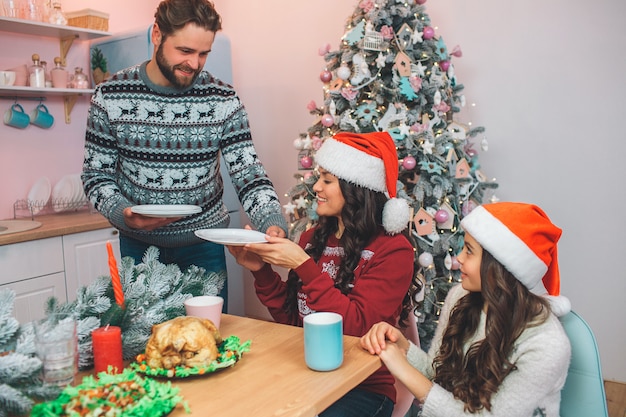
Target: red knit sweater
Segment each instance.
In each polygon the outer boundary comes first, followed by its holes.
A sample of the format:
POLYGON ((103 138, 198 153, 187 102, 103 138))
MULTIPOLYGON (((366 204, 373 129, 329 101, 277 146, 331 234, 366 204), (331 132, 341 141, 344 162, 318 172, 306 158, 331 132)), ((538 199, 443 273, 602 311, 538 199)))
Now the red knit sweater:
MULTIPOLYGON (((255 289, 260 300, 268 309, 274 320, 280 323, 302 326, 302 318, 307 314, 318 311, 335 312, 343 316, 344 334, 360 337, 368 331, 373 324, 382 321, 395 325, 401 310, 402 301, 409 288, 412 279, 414 254, 413 247, 403 235, 388 236, 382 230, 362 252, 360 261, 354 271, 354 286, 349 294, 345 295, 338 289, 334 287, 334 279, 343 256, 343 249, 334 235, 328 239, 325 251, 317 263, 310 259, 294 270, 304 284, 298 294, 300 315, 296 322, 289 318, 284 309, 286 293, 286 284, 276 272, 268 265, 253 274, 255 278, 255 289)), ((394 379, 384 366, 357 387, 385 395, 395 402, 394 379)), ((303 249, 312 238, 313 228, 301 236, 299 244, 303 249)))

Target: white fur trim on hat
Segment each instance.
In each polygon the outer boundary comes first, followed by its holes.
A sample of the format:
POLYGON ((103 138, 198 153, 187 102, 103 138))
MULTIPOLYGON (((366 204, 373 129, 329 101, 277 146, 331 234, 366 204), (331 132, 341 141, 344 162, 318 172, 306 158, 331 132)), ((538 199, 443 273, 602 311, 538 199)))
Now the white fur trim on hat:
POLYGON ((324 142, 323 146, 316 152, 315 157, 316 163, 336 176, 344 180, 360 186, 380 192, 387 192, 385 173, 385 167, 382 159, 373 156, 359 150, 351 146, 340 142, 332 138, 328 138, 324 142))
POLYGON ((528 247, 526 243, 508 229, 505 225, 482 206, 478 206, 466 217, 462 221, 462 228, 467 232, 485 249, 489 252, 510 272, 532 292, 538 295, 546 295, 547 291, 544 286, 542 280, 548 269, 547 265, 528 247))
POLYGON ((385 203, 382 216, 383 226, 387 233, 392 234, 397 234, 403 231, 407 227, 410 216, 410 209, 406 200, 402 198, 392 198, 385 203))

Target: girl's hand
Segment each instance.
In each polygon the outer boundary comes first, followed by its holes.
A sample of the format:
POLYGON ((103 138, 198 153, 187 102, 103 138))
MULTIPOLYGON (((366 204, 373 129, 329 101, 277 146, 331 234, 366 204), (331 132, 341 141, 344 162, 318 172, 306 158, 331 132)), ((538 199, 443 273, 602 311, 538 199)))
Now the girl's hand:
POLYGON ((289 269, 295 269, 307 261, 310 257, 300 246, 288 239, 266 235, 267 243, 246 244, 243 248, 246 251, 259 257, 263 262, 289 269))
POLYGON ((386 322, 380 322, 373 325, 369 331, 365 335, 361 337, 361 346, 370 353, 380 355, 386 348, 389 344, 385 341, 389 341, 397 344, 400 349, 404 350, 405 354, 409 347, 409 343, 400 330, 386 322))

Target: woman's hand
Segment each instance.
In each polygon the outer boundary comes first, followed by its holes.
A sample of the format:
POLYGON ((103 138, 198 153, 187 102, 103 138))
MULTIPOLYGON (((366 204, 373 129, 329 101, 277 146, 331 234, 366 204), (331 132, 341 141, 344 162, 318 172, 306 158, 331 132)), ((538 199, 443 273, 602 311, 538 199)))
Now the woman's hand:
POLYGON ((266 235, 266 239, 268 243, 246 244, 243 248, 248 253, 257 255, 263 262, 289 269, 294 269, 300 266, 310 258, 308 254, 298 245, 289 239, 266 235))
POLYGON ((405 356, 409 347, 409 343, 400 330, 386 322, 380 322, 373 325, 370 329, 360 340, 363 348, 373 354, 381 355, 388 345, 387 341, 397 344, 398 348, 402 349, 405 356))

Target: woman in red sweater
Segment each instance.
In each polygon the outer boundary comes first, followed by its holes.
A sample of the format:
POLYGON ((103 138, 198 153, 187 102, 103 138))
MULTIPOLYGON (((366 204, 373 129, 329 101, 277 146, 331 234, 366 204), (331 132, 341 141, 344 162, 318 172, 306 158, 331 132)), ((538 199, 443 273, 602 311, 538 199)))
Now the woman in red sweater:
MULTIPOLYGON (((277 322, 302 326, 304 316, 313 312, 323 311, 340 313, 343 318, 344 334, 361 337, 375 322, 384 321, 396 326, 400 317, 406 317, 410 309, 409 289, 412 284, 414 265, 414 249, 402 233, 409 221, 409 208, 405 200, 395 198, 398 173, 398 160, 393 141, 387 132, 375 132, 366 134, 340 133, 326 140, 316 154, 319 178, 313 188, 316 193, 319 221, 315 227, 303 233, 298 244, 283 238, 265 236, 270 244, 249 244, 243 247, 228 247, 239 263, 253 272, 257 295, 277 322), (290 269, 286 282, 272 269, 271 264, 290 269)), ((395 400, 394 377, 383 367, 319 415, 321 417, 391 417, 395 400)))

